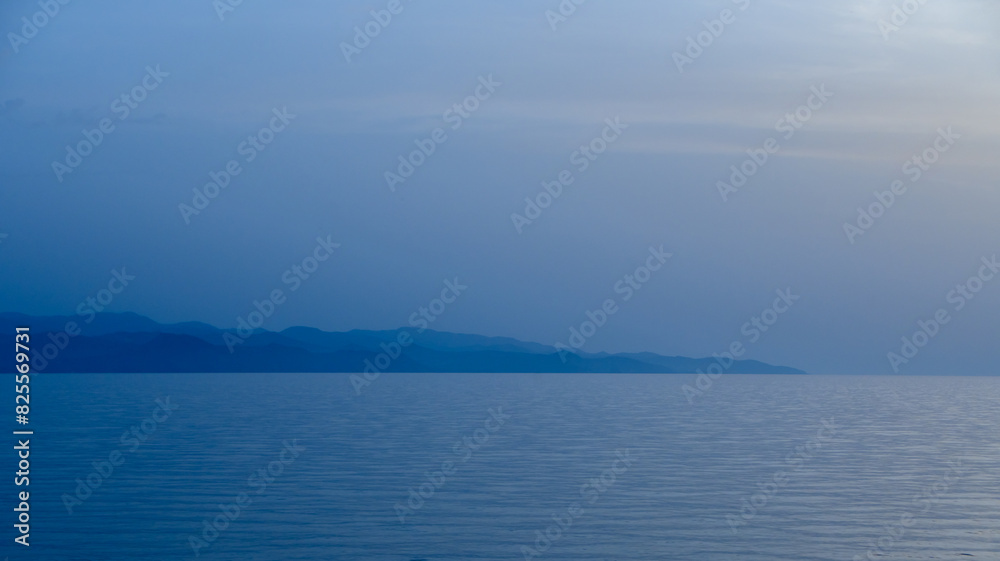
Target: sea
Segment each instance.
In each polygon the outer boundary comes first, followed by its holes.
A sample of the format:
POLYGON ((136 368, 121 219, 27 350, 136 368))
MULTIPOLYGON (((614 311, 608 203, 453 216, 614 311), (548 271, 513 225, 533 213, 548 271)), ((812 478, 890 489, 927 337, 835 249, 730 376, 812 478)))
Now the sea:
POLYGON ((12 429, 33 431, 29 436, 11 435, 1 461, 8 471, 4 556, 11 560, 375 560, 384 561, 505 560, 704 560, 709 561, 1000 560, 1000 378, 952 377, 693 375, 383 374, 373 379, 343 374, 36 374, 31 379, 29 423, 12 429), (29 485, 14 486, 18 444, 30 450, 29 485), (28 548, 16 542, 21 491, 28 491, 28 548))

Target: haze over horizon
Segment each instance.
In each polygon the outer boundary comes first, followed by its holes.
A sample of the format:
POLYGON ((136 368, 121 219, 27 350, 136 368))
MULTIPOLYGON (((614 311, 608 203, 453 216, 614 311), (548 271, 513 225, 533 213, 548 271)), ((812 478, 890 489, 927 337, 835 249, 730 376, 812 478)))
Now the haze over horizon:
POLYGON ((38 2, 17 0, 0 6, 0 311, 70 316, 120 274, 132 276, 105 309, 134 312, 164 323, 197 321, 228 329, 280 289, 282 299, 262 328, 274 331, 299 324, 331 331, 412 327, 414 314, 434 330, 507 337, 553 345, 588 321, 600 324, 581 350, 704 357, 744 342, 749 359, 801 368, 811 373, 892 374, 887 352, 901 352, 901 338, 934 331, 899 373, 994 373, 1000 362, 996 323, 1000 302, 1000 279, 988 275, 1000 248, 999 177, 1000 5, 983 0, 928 1, 891 27, 898 0, 815 1, 806 8, 785 0, 708 0, 669 5, 639 1, 585 1, 563 19, 546 16, 560 1, 408 2, 366 43, 356 38, 391 2, 383 0, 336 4, 303 0, 296 11, 248 1, 222 13, 208 0, 182 0, 165 5, 122 5, 113 11, 71 1, 27 39, 24 20, 40 10, 38 2), (743 327, 766 313, 777 320, 754 340, 743 327), (89 138, 97 145, 89 155, 69 154, 89 138), (224 184, 211 199, 203 194, 210 180, 224 184), (755 170, 743 184, 733 167, 755 170))

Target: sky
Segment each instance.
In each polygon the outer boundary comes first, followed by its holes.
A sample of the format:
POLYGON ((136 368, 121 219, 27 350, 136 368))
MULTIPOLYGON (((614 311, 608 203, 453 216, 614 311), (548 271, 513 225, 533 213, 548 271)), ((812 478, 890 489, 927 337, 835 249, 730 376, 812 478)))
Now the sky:
POLYGON ((1000 5, 988 0, 839 0, 571 1, 543 0, 295 2, 44 3, 17 0, 0 9, 0 310, 42 315, 73 314, 120 272, 133 277, 104 309, 135 312, 165 323, 198 320, 228 329, 280 289, 281 297, 262 327, 275 330, 302 324, 332 331, 399 328, 429 315, 434 329, 571 345, 572 329, 583 330, 581 350, 710 357, 740 342, 749 358, 830 374, 995 374, 1000 275, 984 264, 1000 252, 998 169, 1000 142, 1000 5), (440 301, 448 283, 464 287, 440 301))

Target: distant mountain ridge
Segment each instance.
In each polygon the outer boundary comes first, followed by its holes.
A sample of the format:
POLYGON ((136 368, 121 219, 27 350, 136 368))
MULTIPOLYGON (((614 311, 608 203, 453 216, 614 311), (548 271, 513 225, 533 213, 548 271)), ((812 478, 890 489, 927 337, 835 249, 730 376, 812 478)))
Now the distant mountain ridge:
MULTIPOLYGON (((34 371, 75 373, 258 372, 362 372, 368 369, 383 372, 425 372, 650 373, 693 373, 717 362, 714 358, 667 357, 653 353, 560 353, 555 347, 507 338, 402 328, 397 330, 332 332, 306 327, 292 327, 279 332, 258 329, 244 339, 233 329, 221 329, 199 322, 161 324, 135 313, 99 313, 88 323, 80 316, 31 316, 15 313, 0 313, 0 330, 13 336, 16 327, 30 326, 32 367, 34 371)), ((801 370, 749 360, 737 360, 724 372, 732 374, 805 374, 801 370)), ((13 373, 14 361, 4 361, 3 369, 13 373)))

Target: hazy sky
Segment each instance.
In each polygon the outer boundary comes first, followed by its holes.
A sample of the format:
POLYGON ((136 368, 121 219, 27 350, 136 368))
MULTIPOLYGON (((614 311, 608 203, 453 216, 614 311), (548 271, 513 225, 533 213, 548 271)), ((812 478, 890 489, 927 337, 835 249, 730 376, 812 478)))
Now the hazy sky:
POLYGON ((908 16, 887 0, 723 0, 678 2, 589 0, 558 22, 558 0, 403 0, 387 26, 369 22, 392 2, 249 1, 222 13, 213 1, 68 3, 55 16, 39 16, 39 3, 17 0, 0 10, 0 253, 0 310, 69 315, 106 285, 117 267, 136 277, 107 309, 140 313, 162 322, 197 320, 228 328, 277 288, 287 296, 264 328, 310 325, 329 330, 397 328, 440 295, 447 279, 469 286, 431 325, 438 329, 556 343, 611 298, 619 309, 584 345, 584 351, 645 351, 703 357, 741 340, 752 358, 824 373, 893 373, 887 357, 941 308, 949 319, 900 372, 991 373, 1000 362, 997 344, 1000 278, 970 283, 971 300, 951 291, 986 269, 981 260, 1000 253, 1000 159, 1000 6, 993 0, 929 0, 908 16), (529 226, 511 219, 565 169, 573 181, 529 226), (789 289, 800 298, 756 342, 744 325, 773 305, 776 291, 789 289), (293 292, 285 272, 314 253, 318 237, 342 244, 293 292), (241 170, 198 215, 181 210, 231 160, 241 170), (626 302, 623 282, 660 246, 673 255, 626 302), (386 178, 418 142, 435 149, 407 180, 390 188, 386 178), (898 180, 894 202, 860 234, 844 232, 898 180), (749 157, 768 158, 737 192, 719 192, 749 157), (78 161, 66 152, 89 137, 101 143, 78 161), (366 25, 378 35, 355 37, 366 25), (584 144, 604 153, 576 153, 584 144))

